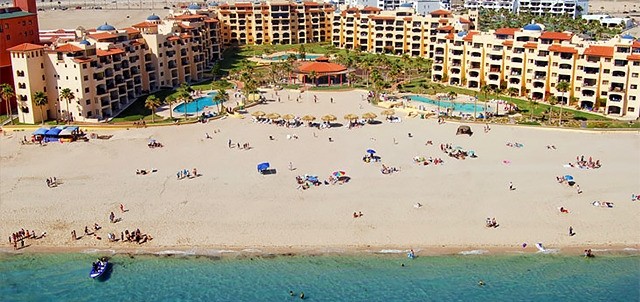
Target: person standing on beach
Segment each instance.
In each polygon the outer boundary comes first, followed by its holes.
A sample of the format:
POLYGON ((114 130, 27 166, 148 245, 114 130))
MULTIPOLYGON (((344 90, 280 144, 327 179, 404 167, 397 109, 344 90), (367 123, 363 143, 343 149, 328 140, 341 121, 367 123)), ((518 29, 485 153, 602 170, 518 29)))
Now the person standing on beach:
POLYGON ((124 205, 122 204, 120 204, 120 209, 123 214, 125 212, 124 205))
POLYGON ((509 190, 511 191, 515 190, 515 187, 514 187, 512 182, 509 182, 509 190))
POLYGON ((573 236, 576 234, 573 232, 573 228, 571 225, 569 228, 569 236, 573 236))
POLYGON ((114 223, 115 217, 115 215, 112 211, 109 216, 109 219, 111 223, 114 223))

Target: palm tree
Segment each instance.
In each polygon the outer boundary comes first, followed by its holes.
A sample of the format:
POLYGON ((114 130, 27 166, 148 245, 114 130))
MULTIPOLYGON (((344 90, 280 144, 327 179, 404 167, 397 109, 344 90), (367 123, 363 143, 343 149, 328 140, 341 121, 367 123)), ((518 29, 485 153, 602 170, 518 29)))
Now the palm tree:
POLYGON ((317 86, 317 81, 316 81, 318 76, 316 72, 313 69, 309 74, 309 76, 312 80, 314 84, 314 86, 317 86))
POLYGON ((65 100, 66 108, 66 117, 67 125, 70 121, 70 117, 71 117, 69 110, 69 104, 75 97, 74 93, 68 88, 63 88, 60 94, 60 99, 61 99, 65 100))
POLYGON ((517 96, 518 92, 519 92, 517 88, 511 87, 507 89, 509 96, 517 96))
POLYGON ((48 103, 48 99, 46 94, 42 91, 36 91, 33 96, 33 100, 35 105, 40 109, 41 119, 41 123, 44 124, 45 119, 43 113, 43 109, 42 107, 47 105, 48 103))
POLYGON ((224 108, 224 102, 226 102, 229 98, 227 91, 221 88, 221 89, 218 90, 216 95, 214 96, 213 100, 216 101, 219 109, 219 114, 222 113, 222 112, 224 108))
POLYGON ((10 85, 6 83, 2 83, 0 86, 0 96, 3 101, 5 101, 5 103, 7 110, 8 115, 12 125, 14 124, 12 116, 12 113, 10 103, 10 99, 15 96, 14 90, 13 89, 10 85))
POLYGON ((147 97, 145 101, 145 107, 151 110, 152 112, 152 116, 151 114, 152 119, 152 123, 156 122, 155 121, 155 112, 156 108, 160 106, 160 101, 155 95, 151 95, 147 97))
POLYGON ((169 96, 165 98, 164 103, 168 105, 169 106, 169 110, 170 118, 173 122, 172 109, 172 105, 176 103, 177 100, 175 96, 173 95, 169 95, 169 96))
POLYGON ((558 126, 561 126, 562 120, 562 112, 563 106, 565 102, 565 94, 570 88, 570 84, 566 81, 560 81, 556 86, 557 90, 562 93, 563 100, 562 101, 560 105, 559 117, 558 126))
POLYGON ((193 97, 191 95, 192 89, 188 84, 184 83, 182 83, 180 87, 177 90, 177 99, 184 102, 184 118, 187 119, 187 104, 193 101, 193 97))
POLYGON ((304 45, 305 44, 301 44, 298 50, 299 55, 301 60, 306 60, 306 51, 304 45))
MULTIPOLYGON (((484 95, 484 109, 483 118, 486 120, 488 98, 488 94, 490 94, 492 90, 490 86, 485 84, 486 85, 482 85, 480 90, 484 95)), ((474 102, 476 102, 475 100, 474 102)), ((474 104, 475 106, 475 103, 474 104)), ((475 114, 475 111, 474 112, 475 114)))
POLYGON ((220 75, 221 71, 221 67, 219 63, 215 63, 211 69, 210 73, 211 73, 213 82, 214 81, 216 81, 218 76, 220 75))

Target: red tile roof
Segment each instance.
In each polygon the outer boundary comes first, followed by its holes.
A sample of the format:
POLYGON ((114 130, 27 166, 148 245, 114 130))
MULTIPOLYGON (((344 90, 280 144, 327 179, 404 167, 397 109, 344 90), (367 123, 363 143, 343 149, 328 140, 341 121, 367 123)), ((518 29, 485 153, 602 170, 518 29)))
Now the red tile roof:
POLYGON ((133 34, 140 33, 140 31, 132 27, 128 27, 123 29, 125 30, 127 34, 133 34))
POLYGON ((640 47, 640 41, 637 41, 637 40, 633 42, 632 47, 640 47))
MULTIPOLYGON (((382 10, 376 7, 368 6, 367 6, 365 7, 360 11, 366 12, 369 11, 374 12, 378 12, 382 10)), ((357 9, 356 10, 357 12, 357 9)))
POLYGON ((606 57, 613 57, 614 51, 614 47, 610 46, 597 46, 591 45, 593 46, 589 46, 584 52, 584 55, 588 55, 606 57))
POLYGON ((169 41, 173 41, 180 40, 180 38, 176 36, 170 36, 172 37, 168 37, 167 40, 169 41))
POLYGON ((525 46, 523 47, 528 48, 533 48, 533 49, 537 48, 537 43, 529 42, 523 45, 525 46))
POLYGON ((460 23, 467 24, 471 23, 472 22, 468 19, 460 17, 459 19, 460 23))
POLYGON ((201 18, 208 18, 208 16, 197 14, 192 15, 187 14, 183 15, 173 16, 173 19, 180 20, 198 19, 201 18))
POLYGON ((454 35, 453 33, 449 33, 446 37, 445 35, 445 39, 450 39, 450 40, 454 39, 454 35))
POLYGON ((309 73, 313 71, 320 74, 341 72, 346 70, 345 66, 339 64, 327 62, 319 62, 313 61, 315 62, 307 62, 302 64, 298 69, 299 72, 304 73, 309 73))
POLYGON ((60 46, 55 49, 56 52, 76 52, 84 50, 80 48, 71 44, 65 44, 61 46, 60 46))
POLYGON ((439 18, 439 23, 448 23, 449 21, 449 20, 445 18, 441 18, 440 20, 439 18))
POLYGON ((465 41, 472 41, 473 37, 474 36, 480 33, 476 31, 472 31, 468 33, 463 39, 465 41))
POLYGON ((633 54, 628 56, 627 55, 627 60, 640 61, 640 54, 633 54))
POLYGON ((442 26, 437 28, 437 30, 447 31, 451 31, 455 28, 454 27, 449 25, 450 26, 442 26))
POLYGON ((507 46, 513 46, 513 40, 506 40, 502 42, 502 45, 507 46))
POLYGON ((496 30, 495 29, 495 34, 498 35, 506 35, 513 36, 515 33, 516 32, 520 30, 519 28, 500 28, 496 30))
POLYGON ((94 61, 94 59, 93 58, 81 57, 77 57, 72 59, 74 60, 72 61, 79 63, 84 63, 94 61))
POLYGON ((92 34, 88 35, 88 37, 98 41, 103 40, 116 38, 118 37, 117 35, 106 32, 102 32, 100 33, 92 34))
POLYGON ((569 33, 559 32, 543 32, 539 38, 542 39, 556 40, 565 41, 571 40, 573 34, 569 33))
POLYGON ((119 54, 124 53, 124 51, 118 48, 110 48, 112 49, 105 50, 97 49, 97 56, 105 56, 119 54))
POLYGON ((132 25, 132 27, 137 28, 142 28, 157 27, 157 24, 152 23, 144 21, 140 23, 132 25))
POLYGON ((220 21, 217 19, 207 19, 203 22, 208 23, 217 23, 220 21))
POLYGON ((549 51, 564 53, 569 53, 576 54, 579 52, 574 47, 564 46, 563 46, 555 44, 549 47, 549 51))
POLYGON ((7 49, 9 51, 30 51, 35 50, 42 49, 45 47, 41 45, 39 45, 28 43, 24 43, 7 49))
POLYGON ((315 2, 304 2, 303 5, 306 6, 316 7, 320 5, 319 4, 315 2))
POLYGON ((180 23, 181 24, 178 24, 179 27, 185 29, 194 29, 195 27, 188 25, 180 23))
POLYGON ((395 17, 391 16, 382 16, 374 15, 376 16, 371 16, 370 19, 373 20, 395 20, 395 17))
POLYGON ((450 15, 451 13, 450 11, 444 10, 433 10, 435 11, 431 11, 430 14, 432 16, 446 15, 450 15))

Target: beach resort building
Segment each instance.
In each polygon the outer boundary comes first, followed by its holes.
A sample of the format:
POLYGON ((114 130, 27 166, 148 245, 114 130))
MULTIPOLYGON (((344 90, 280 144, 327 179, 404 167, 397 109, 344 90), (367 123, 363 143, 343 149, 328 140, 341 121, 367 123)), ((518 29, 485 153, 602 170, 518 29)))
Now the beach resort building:
MULTIPOLYGON (((13 0, 13 6, 0 8, 0 84, 8 83, 13 87, 13 77, 14 73, 12 71, 10 54, 8 48, 25 43, 39 43, 38 30, 38 24, 36 2, 35 0, 13 0)), ((4 103, 0 108, 0 114, 7 114, 4 103)), ((15 97, 9 102, 12 108, 16 107, 15 97)))
POLYGON ((203 79, 206 68, 220 57, 218 21, 202 15, 185 14, 162 20, 156 15, 149 16, 145 21, 120 30, 106 23, 90 30, 77 29, 75 39, 67 40, 58 39, 55 43, 45 46, 28 43, 9 48, 15 79, 16 95, 25 108, 19 116, 21 123, 39 123, 41 118, 84 121, 98 121, 114 116, 142 95, 161 89, 179 86, 182 82, 191 82, 203 79), (42 107, 35 105, 33 95, 37 92, 45 92, 49 103, 42 107), (72 99, 60 98, 61 91, 67 88, 75 95, 72 99))
POLYGON ((207 8, 201 8, 197 5, 189 6, 199 12, 220 20, 220 32, 222 45, 267 44, 286 44, 307 43, 329 41, 331 34, 331 20, 335 8, 331 3, 317 2, 272 1, 262 2, 209 3, 207 8))
POLYGON ((440 10, 433 11, 427 16, 418 16, 411 7, 404 7, 394 11, 383 11, 374 7, 367 7, 361 8, 353 7, 334 15, 332 35, 332 44, 337 47, 375 53, 386 53, 400 55, 407 53, 412 56, 421 56, 429 58, 435 58, 438 34, 447 34, 457 31, 464 31, 469 30, 472 24, 468 16, 454 16, 450 11, 440 10))
POLYGON ((507 91, 516 96, 521 96, 540 101, 550 101, 553 96, 560 104, 570 104, 616 116, 636 118, 640 116, 640 42, 627 35, 619 36, 606 41, 587 41, 569 32, 554 32, 544 31, 543 25, 530 24, 522 28, 504 28, 488 32, 465 31, 454 33, 438 33, 432 75, 432 81, 443 82, 479 91, 484 84, 493 90, 507 91), (555 86, 562 81, 570 83, 570 88, 567 92, 558 91, 555 86))
POLYGON ((588 9, 588 0, 466 0, 464 3, 464 8, 472 10, 484 9, 499 10, 507 10, 514 13, 529 13, 535 15, 545 15, 549 14, 556 15, 567 15, 575 19, 581 15, 587 13, 588 9))

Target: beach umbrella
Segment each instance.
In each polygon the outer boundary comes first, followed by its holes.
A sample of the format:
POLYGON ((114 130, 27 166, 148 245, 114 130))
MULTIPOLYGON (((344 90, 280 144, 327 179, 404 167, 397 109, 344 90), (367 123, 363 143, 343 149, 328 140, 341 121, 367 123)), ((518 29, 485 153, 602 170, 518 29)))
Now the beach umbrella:
POLYGON ((395 111, 392 109, 387 109, 383 111, 380 113, 383 115, 391 116, 395 114, 395 111))
POLYGON ((348 114, 344 116, 344 119, 347 120, 357 120, 359 118, 358 115, 354 114, 348 114))
POLYGON ((267 114, 263 113, 265 112, 260 111, 256 111, 257 112, 253 112, 251 115, 255 117, 261 117, 267 114))
POLYGON ((339 177, 347 175, 346 174, 346 172, 344 171, 336 171, 331 174, 335 177, 339 177))
POLYGON ((334 115, 328 114, 330 115, 326 115, 322 117, 322 120, 326 122, 329 122, 337 120, 337 119, 334 115))
POLYGON ((310 122, 316 119, 314 116, 308 115, 306 115, 302 117, 302 120, 308 122, 310 122))
POLYGON ((267 118, 273 120, 281 118, 279 117, 281 116, 277 113, 271 113, 266 115, 267 118))
POLYGON ((363 114, 362 113, 362 117, 366 119, 373 119, 377 117, 376 113, 368 112, 363 114))
POLYGON ((261 172, 262 171, 267 169, 271 166, 270 165, 268 162, 264 162, 257 165, 257 170, 261 172))
POLYGON ((375 150, 371 149, 367 149, 366 152, 370 154, 374 154, 377 152, 375 150))
POLYGON ((564 176, 565 180, 569 181, 573 181, 574 179, 574 177, 570 175, 566 175, 564 176))
POLYGON ((291 120, 295 118, 295 116, 291 114, 285 114, 281 117, 286 120, 291 120))

